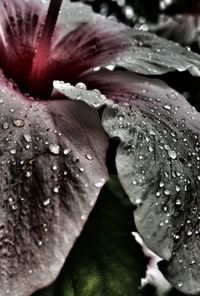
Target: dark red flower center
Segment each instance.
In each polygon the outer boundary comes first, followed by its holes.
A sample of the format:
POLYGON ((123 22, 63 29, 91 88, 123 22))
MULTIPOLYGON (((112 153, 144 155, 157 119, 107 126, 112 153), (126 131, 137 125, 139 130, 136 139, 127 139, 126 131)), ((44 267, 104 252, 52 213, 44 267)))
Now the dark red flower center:
POLYGON ((3 3, 5 12, 6 10, 7 17, 3 27, 3 33, 0 32, 0 66, 3 70, 6 76, 14 81, 22 92, 27 93, 35 98, 44 99, 48 99, 48 98, 52 91, 53 85, 53 79, 51 71, 47 64, 51 46, 52 39, 59 13, 62 2, 62 0, 51 0, 50 2, 45 21, 43 17, 35 12, 31 11, 30 7, 26 6, 24 16, 18 7, 11 7, 16 3, 8 5, 6 1, 3 3))
POLYGON ((34 56, 33 60, 30 74, 29 79, 29 91, 35 95, 39 95, 43 93, 43 88, 46 87, 48 88, 48 78, 46 82, 46 78, 49 75, 45 76, 46 67, 48 56, 50 50, 51 42, 54 31, 62 1, 63 0, 51 0, 45 22, 42 34, 37 47, 35 56, 34 56))

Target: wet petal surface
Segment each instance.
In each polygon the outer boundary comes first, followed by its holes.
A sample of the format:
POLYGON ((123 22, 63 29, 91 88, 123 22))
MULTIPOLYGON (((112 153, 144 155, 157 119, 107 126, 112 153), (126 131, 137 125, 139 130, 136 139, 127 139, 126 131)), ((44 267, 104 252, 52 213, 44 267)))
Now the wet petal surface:
POLYGON ((193 14, 195 15, 190 14, 186 15, 185 14, 181 15, 176 15, 172 17, 165 16, 161 16, 158 24, 153 26, 150 26, 150 31, 156 33, 157 35, 173 41, 177 42, 182 45, 185 46, 185 45, 195 47, 195 46, 199 49, 200 38, 199 34, 200 28, 200 18, 198 14, 193 14))
POLYGON ((132 34, 130 38, 134 41, 133 45, 126 51, 122 55, 118 57, 114 64, 121 67, 126 68, 127 70, 136 72, 141 74, 152 75, 158 75, 177 70, 181 72, 188 70, 192 75, 196 76, 200 76, 200 56, 188 50, 171 41, 166 40, 148 32, 143 32, 139 30, 132 29, 132 34))
POLYGON ((64 92, 65 84, 55 86, 59 91, 73 99, 80 99, 94 107, 110 104, 103 113, 103 125, 108 134, 112 137, 119 138, 121 142, 117 150, 116 163, 119 178, 126 192, 137 208, 134 214, 138 230, 148 247, 164 259, 162 270, 167 279, 178 289, 188 294, 196 294, 200 293, 199 278, 199 231, 200 223, 198 198, 200 189, 200 115, 189 104, 184 97, 159 80, 142 77, 132 73, 103 71, 96 74, 94 80, 90 79, 90 83, 95 81, 97 86, 106 96, 108 100, 103 99, 100 104, 100 97, 93 96, 93 103, 91 99, 91 91, 83 91, 78 94, 76 88, 72 89, 68 86, 64 92), (119 103, 111 105, 109 99, 119 103))
MULTIPOLYGON (((53 74, 54 79, 69 81, 77 81, 78 77, 85 72, 91 70, 96 67, 106 65, 108 64, 123 52, 130 46, 129 33, 125 26, 121 26, 115 22, 106 19, 93 13, 90 20, 89 16, 86 23, 84 23, 75 30, 68 34, 63 36, 60 41, 53 45, 49 59, 49 67, 53 74)), ((79 12, 79 6, 74 5, 78 10, 79 12)))
POLYGON ((1 128, 0 155, 1 194, 0 207, 1 211, 0 220, 0 261, 1 265, 0 278, 0 295, 28 296, 37 289, 47 285, 55 279, 61 268, 69 252, 81 230, 96 200, 100 190, 107 178, 107 171, 105 165, 105 157, 107 145, 107 141, 100 124, 98 114, 83 103, 63 100, 59 101, 52 101, 47 104, 35 102, 22 96, 1 75, 0 103, 1 109, 0 124, 1 128))
POLYGON ((182 96, 162 82, 157 80, 146 80, 139 76, 128 85, 132 88, 133 96, 129 103, 113 108, 107 108, 104 113, 103 124, 110 137, 120 137, 121 143, 118 148, 116 159, 116 164, 120 181, 133 203, 137 205, 137 209, 134 214, 138 230, 149 247, 167 261, 162 269, 166 277, 177 289, 190 294, 196 294, 200 293, 199 276, 199 215, 200 210, 198 200, 200 188, 200 144, 199 140, 200 134, 200 116, 182 96))

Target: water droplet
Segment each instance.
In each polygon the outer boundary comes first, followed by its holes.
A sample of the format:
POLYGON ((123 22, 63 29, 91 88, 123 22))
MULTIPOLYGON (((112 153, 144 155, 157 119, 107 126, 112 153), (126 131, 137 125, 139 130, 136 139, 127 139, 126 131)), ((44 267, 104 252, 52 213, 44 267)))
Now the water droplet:
POLYGON ((176 100, 177 98, 177 94, 175 93, 171 93, 167 94, 167 97, 173 100, 176 100))
POLYGON ((119 115, 118 117, 119 121, 123 121, 124 120, 124 116, 123 115, 119 115))
POLYGON ((171 110, 172 109, 171 105, 167 104, 166 104, 162 107, 167 110, 171 110))
POLYGON ((178 286, 180 289, 183 285, 183 282, 180 281, 178 284, 178 286))
POLYGON ((28 171, 26 173, 26 177, 28 178, 32 176, 32 172, 28 171))
POLYGON ((58 193, 59 192, 59 188, 58 187, 54 187, 53 190, 54 193, 58 193))
POLYGON ((156 134, 153 130, 149 130, 150 135, 155 136, 156 134))
POLYGON ((87 153, 89 154, 86 154, 86 158, 89 160, 92 160, 93 158, 93 157, 91 153, 87 153))
POLYGON ((5 130, 9 128, 9 124, 10 123, 6 122, 4 124, 3 122, 2 128, 5 130))
POLYGON ((24 120, 20 119, 17 119, 13 120, 13 125, 17 127, 23 127, 25 124, 24 120))
POLYGON ((28 134, 24 134, 24 138, 26 142, 30 143, 31 141, 31 136, 28 134))
POLYGON ((168 150, 168 153, 169 157, 173 159, 173 160, 176 159, 177 155, 175 151, 173 150, 168 150))
POLYGON ((52 170, 55 171, 56 171, 58 167, 55 165, 53 165, 52 170))
POLYGON ((94 183, 94 186, 98 188, 101 188, 104 184, 105 180, 103 178, 101 181, 94 183))
POLYGON ((135 204, 138 205, 142 205, 142 200, 139 198, 138 197, 135 201, 135 204))
POLYGON ((56 155, 58 155, 60 152, 60 147, 56 144, 52 144, 48 146, 50 147, 49 148, 50 152, 56 155))
POLYGON ((10 152, 12 155, 16 154, 16 149, 11 149, 10 152))
POLYGON ((78 82, 75 86, 76 87, 83 90, 87 90, 87 86, 83 83, 82 82, 78 82))
POLYGON ((71 151, 71 149, 64 149, 63 153, 64 155, 68 155, 71 151))
POLYGON ((148 147, 149 152, 153 152, 153 147, 151 146, 148 147))
POLYGON ((159 184, 159 186, 160 188, 164 187, 164 182, 161 181, 159 184))
POLYGON ((44 206, 46 206, 50 204, 50 198, 49 198, 43 202, 44 206))
POLYGON ((177 204, 175 205, 181 205, 181 200, 179 199, 177 199, 175 203, 177 204))

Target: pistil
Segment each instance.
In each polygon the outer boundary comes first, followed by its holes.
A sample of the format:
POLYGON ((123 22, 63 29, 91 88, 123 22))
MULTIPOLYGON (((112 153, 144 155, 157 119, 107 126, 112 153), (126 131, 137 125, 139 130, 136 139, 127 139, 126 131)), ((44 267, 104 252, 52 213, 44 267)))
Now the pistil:
POLYGON ((54 32, 58 17, 60 9, 62 2, 62 0, 51 0, 49 6, 44 26, 36 51, 35 57, 34 57, 32 65, 32 69, 29 78, 29 89, 30 87, 32 93, 39 94, 41 89, 46 86, 45 85, 45 74, 44 72, 50 49, 51 45, 52 37, 54 32))

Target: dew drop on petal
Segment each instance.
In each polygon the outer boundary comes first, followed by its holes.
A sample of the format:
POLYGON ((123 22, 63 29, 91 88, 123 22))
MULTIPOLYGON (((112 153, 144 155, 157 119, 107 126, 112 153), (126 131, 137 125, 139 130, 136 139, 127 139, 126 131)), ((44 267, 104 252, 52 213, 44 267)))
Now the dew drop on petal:
POLYGON ((89 160, 92 160, 93 158, 93 157, 91 153, 87 153, 89 154, 86 154, 86 158, 89 160))
POLYGON ((49 147, 49 149, 52 154, 59 155, 60 151, 60 147, 56 144, 50 144, 49 147))
POLYGON ((38 245, 41 246, 42 245, 42 241, 38 241, 38 245))
POLYGON ((82 82, 78 82, 75 86, 76 87, 83 90, 87 90, 87 86, 83 83, 82 82))
POLYGON ((49 198, 43 202, 44 206, 46 206, 50 204, 50 198, 49 198))
POLYGON ((159 184, 159 186, 160 188, 164 187, 164 182, 161 181, 159 184))
POLYGON ((102 178, 99 182, 95 182, 94 185, 96 188, 101 188, 104 184, 105 180, 103 179, 102 178))
POLYGON ((32 176, 32 173, 29 171, 26 172, 26 177, 28 178, 32 176))
POLYGON ((181 200, 179 199, 177 199, 175 203, 177 204, 175 205, 181 205, 181 200))
POLYGON ((31 136, 28 134, 24 134, 24 138, 26 142, 30 143, 31 141, 31 136))
POLYGON ((177 94, 175 93, 171 93, 167 94, 167 97, 173 100, 176 100, 177 98, 177 94))
POLYGON ((151 146, 148 147, 149 152, 153 152, 153 147, 151 146))
POLYGON ((56 171, 58 167, 55 165, 53 165, 52 170, 55 171, 56 171))
POLYGON ((13 125, 17 127, 23 127, 25 124, 24 120, 20 119, 14 119, 13 121, 13 125))
POLYGON ((166 104, 162 107, 166 110, 171 110, 172 109, 171 105, 167 104, 166 104))
POLYGON ((63 153, 64 155, 68 155, 71 151, 71 149, 64 149, 63 153))
POLYGON ((179 282, 178 285, 179 289, 180 288, 183 286, 183 282, 179 282))
POLYGON ((155 130, 149 130, 150 135, 155 136, 157 134, 153 131, 155 130))
POLYGON ((2 128, 5 130, 9 128, 9 124, 10 123, 6 122, 4 124, 3 122, 2 128))
POLYGON ((53 190, 54 193, 58 193, 59 192, 59 188, 58 187, 54 187, 53 190))
POLYGON ((16 154, 16 149, 11 149, 10 152, 12 155, 16 154))
POLYGON ((175 151, 173 150, 168 150, 168 154, 170 158, 174 160, 175 158, 176 160, 177 155, 175 151))

